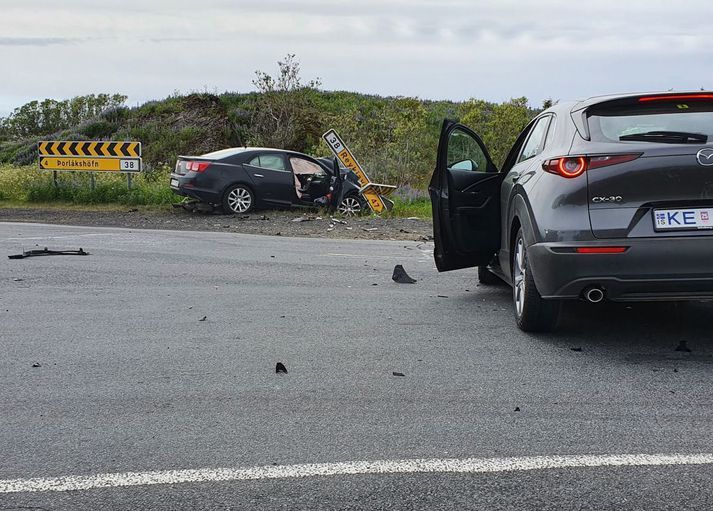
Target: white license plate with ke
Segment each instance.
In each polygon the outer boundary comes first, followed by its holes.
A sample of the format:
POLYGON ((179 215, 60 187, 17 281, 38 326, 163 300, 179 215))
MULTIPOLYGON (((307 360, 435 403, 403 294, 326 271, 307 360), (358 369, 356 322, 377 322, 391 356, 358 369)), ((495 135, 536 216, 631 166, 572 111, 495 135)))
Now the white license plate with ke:
POLYGON ((170 182, 170 186, 173 187, 178 187, 179 185, 179 183, 177 179, 171 179, 170 182))
POLYGON ((713 208, 678 208, 676 209, 655 209, 653 213, 654 215, 654 226, 657 231, 700 229, 713 229, 713 208))

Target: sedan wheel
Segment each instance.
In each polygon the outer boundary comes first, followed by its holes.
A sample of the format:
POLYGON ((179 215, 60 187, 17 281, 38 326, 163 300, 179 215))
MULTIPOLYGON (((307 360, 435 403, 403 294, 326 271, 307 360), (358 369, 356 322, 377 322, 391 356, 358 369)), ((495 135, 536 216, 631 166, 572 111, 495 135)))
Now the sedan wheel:
POLYGON ((241 214, 249 212, 254 206, 254 196, 250 189, 242 185, 236 185, 227 190, 224 196, 223 202, 223 206, 226 212, 235 214, 236 213, 241 214))
POLYGON ((524 238, 522 229, 520 229, 516 236, 512 266, 514 310, 518 327, 527 332, 541 332, 552 331, 556 327, 560 310, 560 302, 556 300, 547 300, 543 299, 536 287, 528 259, 527 249, 524 238))
POLYGON ((363 204, 357 197, 352 195, 344 198, 339 205, 338 208, 339 213, 345 216, 357 216, 361 214, 364 210, 363 204))

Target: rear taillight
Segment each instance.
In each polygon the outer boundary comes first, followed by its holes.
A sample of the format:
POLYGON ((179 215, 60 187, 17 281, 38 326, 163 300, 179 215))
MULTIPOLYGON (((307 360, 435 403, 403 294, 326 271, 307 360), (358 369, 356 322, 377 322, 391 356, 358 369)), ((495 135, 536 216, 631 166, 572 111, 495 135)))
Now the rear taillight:
POLYGON ((210 166, 210 162, 188 161, 185 168, 189 171, 199 172, 199 173, 203 172, 210 166))
POLYGON ((567 178, 574 178, 579 176, 588 170, 599 168, 631 161, 640 157, 641 153, 625 154, 605 155, 583 156, 570 156, 551 159, 543 162, 542 167, 545 171, 567 178))
POLYGON ((573 157, 563 157, 545 161, 542 166, 544 170, 568 178, 573 178, 583 174, 587 167, 587 161, 585 157, 579 156, 573 157))

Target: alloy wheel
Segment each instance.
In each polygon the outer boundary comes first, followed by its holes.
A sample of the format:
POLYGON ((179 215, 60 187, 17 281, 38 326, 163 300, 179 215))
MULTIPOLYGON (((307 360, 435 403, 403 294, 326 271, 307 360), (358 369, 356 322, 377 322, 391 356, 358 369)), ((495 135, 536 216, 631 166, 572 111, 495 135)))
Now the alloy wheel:
POLYGON ((239 187, 233 189, 228 193, 227 200, 228 205, 231 211, 235 213, 244 213, 248 211, 252 204, 252 197, 250 191, 245 188, 239 187))
POLYGON ((343 199, 338 208, 338 210, 342 215, 347 216, 355 216, 360 214, 362 210, 361 204, 357 198, 353 197, 347 197, 343 199))
POLYGON ((526 263, 526 251, 523 238, 519 237, 516 243, 514 271, 513 274, 514 286, 513 288, 516 313, 518 317, 522 316, 525 300, 525 291, 526 263))

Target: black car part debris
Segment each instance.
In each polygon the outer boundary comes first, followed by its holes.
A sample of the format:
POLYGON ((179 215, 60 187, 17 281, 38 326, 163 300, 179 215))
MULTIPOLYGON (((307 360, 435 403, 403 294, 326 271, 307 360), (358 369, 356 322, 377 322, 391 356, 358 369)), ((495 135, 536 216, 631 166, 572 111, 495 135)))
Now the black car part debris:
POLYGON ((275 372, 278 374, 284 374, 288 373, 288 372, 284 364, 280 362, 277 362, 275 372))
POLYGON ((392 279, 394 282, 399 283, 408 284, 412 284, 418 281, 409 276, 405 271, 402 265, 396 265, 393 272, 392 279))
POLYGON ((67 255, 76 255, 85 256, 91 254, 80 248, 77 250, 50 250, 46 247, 43 249, 39 249, 24 251, 21 254, 11 255, 8 256, 9 259, 21 259, 29 257, 40 256, 67 255))

